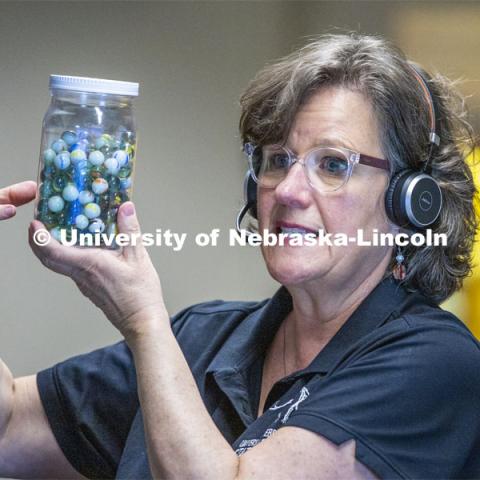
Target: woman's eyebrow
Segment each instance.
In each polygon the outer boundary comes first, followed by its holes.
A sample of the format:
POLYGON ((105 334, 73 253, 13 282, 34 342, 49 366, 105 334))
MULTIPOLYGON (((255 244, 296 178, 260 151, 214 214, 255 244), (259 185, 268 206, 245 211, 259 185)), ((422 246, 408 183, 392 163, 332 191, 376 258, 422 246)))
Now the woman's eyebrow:
POLYGON ((347 148, 352 150, 356 150, 355 149, 352 144, 348 141, 340 138, 332 137, 323 137, 315 139, 312 148, 315 148, 315 146, 323 146, 342 147, 347 148))
MULTIPOLYGON (((304 151, 309 151, 315 148, 320 147, 341 147, 349 149, 355 151, 360 151, 351 144, 351 143, 345 140, 339 138, 331 137, 319 137, 313 141, 308 144, 308 148, 304 151)), ((285 146, 290 149, 293 153, 298 154, 298 150, 290 147, 288 143, 285 146)))

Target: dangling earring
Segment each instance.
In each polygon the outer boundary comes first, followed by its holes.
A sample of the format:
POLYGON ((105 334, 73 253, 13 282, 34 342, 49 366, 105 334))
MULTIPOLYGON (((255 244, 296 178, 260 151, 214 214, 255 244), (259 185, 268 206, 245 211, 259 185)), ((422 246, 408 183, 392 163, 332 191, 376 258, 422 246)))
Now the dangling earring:
POLYGON ((397 280, 403 280, 406 276, 406 268, 403 262, 405 260, 401 247, 398 247, 396 257, 395 256, 396 263, 393 269, 393 277, 397 280))

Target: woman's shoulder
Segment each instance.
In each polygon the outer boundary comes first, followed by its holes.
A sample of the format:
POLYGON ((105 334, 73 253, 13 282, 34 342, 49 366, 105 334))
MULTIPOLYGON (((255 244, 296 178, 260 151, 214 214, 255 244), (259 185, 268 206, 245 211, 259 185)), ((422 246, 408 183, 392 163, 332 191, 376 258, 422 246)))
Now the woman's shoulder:
POLYGON ((455 376, 459 382, 475 380, 480 386, 480 343, 464 323, 453 314, 437 306, 423 304, 418 308, 414 307, 406 310, 396 318, 392 318, 379 328, 369 334, 364 339, 361 358, 368 359, 376 358, 379 362, 389 364, 393 361, 398 369, 413 372, 417 376, 421 376, 423 371, 426 377, 440 375, 445 379, 449 378, 450 382, 455 376))
MULTIPOLYGON (((467 344, 480 354, 480 342, 475 337, 464 322, 452 313, 443 309, 439 306, 432 304, 424 304, 415 305, 403 312, 398 319, 402 323, 407 336, 417 336, 422 337, 426 335, 434 339, 442 340, 450 345, 456 345, 467 344)), ((394 322, 391 323, 393 327, 394 322)))
POLYGON ((237 324, 250 314, 261 308, 268 300, 256 301, 226 300, 216 299, 194 304, 183 309, 171 317, 171 321, 172 327, 175 333, 179 333, 184 328, 203 329, 207 324, 237 324))

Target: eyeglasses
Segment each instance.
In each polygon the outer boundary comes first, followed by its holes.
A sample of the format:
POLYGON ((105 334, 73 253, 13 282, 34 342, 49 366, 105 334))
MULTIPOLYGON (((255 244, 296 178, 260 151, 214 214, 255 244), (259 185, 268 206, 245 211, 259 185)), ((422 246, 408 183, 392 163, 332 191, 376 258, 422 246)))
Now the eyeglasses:
POLYGON ((311 150, 299 157, 286 147, 276 144, 272 145, 258 146, 251 143, 246 143, 243 147, 249 162, 249 168, 253 178, 260 186, 267 188, 275 188, 287 175, 292 165, 298 162, 305 168, 307 180, 312 187, 320 192, 334 192, 346 184, 351 176, 355 165, 360 164, 389 171, 389 165, 387 159, 381 159, 362 154, 342 147, 318 147, 311 150))

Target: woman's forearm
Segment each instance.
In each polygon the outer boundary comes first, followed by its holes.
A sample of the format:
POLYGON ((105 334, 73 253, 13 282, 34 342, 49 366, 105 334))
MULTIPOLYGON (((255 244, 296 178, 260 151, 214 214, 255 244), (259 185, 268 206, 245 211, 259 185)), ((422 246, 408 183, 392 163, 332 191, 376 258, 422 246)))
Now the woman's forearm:
MULTIPOLYGON (((238 469, 238 458, 213 422, 205 407, 189 367, 171 330, 166 313, 142 332, 130 336, 127 340, 134 357, 137 374, 138 390, 142 412, 150 467, 154 478, 203 479, 235 479, 238 469)), ((147 325, 146 321, 139 320, 138 324, 147 325)))

